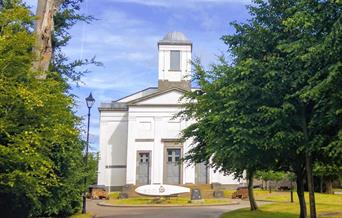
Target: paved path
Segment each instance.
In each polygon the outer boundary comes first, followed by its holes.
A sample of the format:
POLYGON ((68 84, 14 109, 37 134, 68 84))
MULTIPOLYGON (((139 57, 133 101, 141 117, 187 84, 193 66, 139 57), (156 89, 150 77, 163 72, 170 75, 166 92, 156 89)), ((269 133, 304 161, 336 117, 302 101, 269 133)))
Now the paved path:
MULTIPOLYGON (((195 218, 215 218, 219 217, 222 213, 242 208, 249 207, 249 201, 241 201, 239 205, 215 206, 193 207, 183 207, 161 208, 150 208, 128 207, 127 208, 121 207, 106 207, 96 205, 100 201, 90 200, 87 203, 88 212, 89 211, 96 215, 96 218, 133 218, 137 217, 142 218, 195 218)), ((264 204, 259 202, 258 205, 264 204)))

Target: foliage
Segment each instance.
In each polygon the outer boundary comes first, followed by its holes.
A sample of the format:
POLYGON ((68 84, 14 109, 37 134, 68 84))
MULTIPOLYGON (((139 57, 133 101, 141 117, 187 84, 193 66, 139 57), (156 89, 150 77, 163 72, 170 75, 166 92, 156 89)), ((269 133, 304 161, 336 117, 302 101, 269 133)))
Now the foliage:
MULTIPOLYGON (((184 140, 194 139, 193 146, 186 159, 195 162, 210 161, 213 166, 228 173, 233 173, 240 178, 244 169, 248 171, 259 170, 291 171, 297 174, 297 183, 303 183, 304 168, 308 173, 308 180, 312 177, 311 162, 335 163, 341 166, 342 118, 342 91, 341 62, 342 48, 341 44, 342 26, 341 3, 336 1, 312 1, 308 0, 266 1, 256 0, 254 5, 249 7, 252 18, 246 23, 232 23, 237 33, 222 37, 232 55, 232 64, 227 63, 223 58, 209 70, 205 71, 198 62, 194 64, 195 72, 194 77, 202 90, 185 94, 190 103, 185 105, 185 110, 179 114, 186 119, 193 119, 197 122, 189 126, 183 133, 184 140)), ((314 206, 313 191, 310 200, 314 206)), ((308 182, 310 191, 313 183, 308 182)))
POLYGON ((120 195, 120 192, 110 192, 108 195, 110 199, 118 199, 120 195))
POLYGON ((28 72, 31 62, 30 50, 33 40, 32 35, 26 31, 26 27, 30 26, 32 19, 29 15, 29 11, 23 7, 17 5, 9 0, 2 3, 10 9, 2 9, 0 15, 0 56, 0 68, 1 72, 0 77, 0 85, 1 89, 0 96, 0 171, 0 201, 1 208, 6 208, 7 216, 11 214, 16 215, 15 210, 20 208, 23 216, 27 216, 31 207, 39 207, 39 197, 48 195, 47 189, 58 183, 57 179, 53 174, 53 167, 46 154, 45 148, 41 144, 41 139, 42 135, 34 127, 34 123, 30 126, 24 124, 32 122, 37 118, 33 112, 38 109, 41 110, 44 103, 37 94, 30 90, 35 84, 24 85, 24 82, 31 81, 29 77, 28 72), (11 205, 15 205, 16 209, 11 205))
POLYGON ((286 177, 288 175, 285 172, 269 170, 270 171, 257 171, 255 178, 260 179, 266 181, 280 181, 286 177))
POLYGON ((87 171, 87 183, 92 184, 96 184, 97 182, 97 174, 98 164, 99 158, 98 153, 95 153, 89 152, 88 156, 88 160, 87 167, 85 170, 86 173, 87 171))
POLYGON ((262 153, 263 139, 253 137, 254 134, 261 134, 262 131, 258 116, 253 109, 252 105, 256 105, 260 102, 257 97, 260 91, 252 88, 252 82, 244 80, 243 75, 239 70, 228 66, 225 61, 221 58, 221 64, 213 66, 213 70, 207 72, 197 63, 195 63, 195 78, 201 87, 201 91, 189 92, 185 96, 189 101, 186 106, 186 109, 178 115, 186 119, 196 118, 196 122, 190 125, 183 133, 184 140, 193 139, 194 146, 187 154, 186 159, 195 162, 210 161, 211 166, 226 173, 234 173, 238 178, 243 176, 244 170, 248 169, 255 170, 259 168, 263 169, 268 167, 268 160, 273 160, 271 151, 267 157, 262 153))
POLYGON ((53 53, 52 62, 50 67, 52 72, 58 72, 65 79, 78 83, 83 75, 89 72, 88 70, 80 70, 79 68, 86 65, 92 64, 97 66, 101 66, 102 64, 95 60, 95 56, 89 59, 80 59, 72 60, 64 54, 62 48, 66 46, 72 37, 68 31, 74 25, 78 22, 82 22, 89 23, 95 19, 91 16, 80 14, 80 5, 84 0, 64 0, 59 9, 56 13, 54 17, 54 30, 52 38, 53 53))
POLYGON ((342 164, 341 166, 333 163, 327 164, 322 164, 318 162, 319 163, 316 163, 313 169, 314 170, 313 172, 316 177, 317 177, 316 181, 319 180, 319 184, 318 184, 314 187, 321 192, 332 194, 333 192, 333 181, 336 180, 341 180, 342 178, 342 164))
POLYGON ((37 80, 36 77, 40 72, 31 72, 32 60, 32 48, 34 41, 34 36, 31 31, 33 18, 29 10, 18 1, 14 0, 3 1, 3 7, 0 13, 0 142, 0 207, 2 211, 2 216, 9 217, 66 216, 77 212, 80 208, 81 196, 85 189, 83 185, 83 178, 88 175, 89 181, 94 181, 96 160, 94 156, 90 155, 88 168, 84 170, 83 161, 83 151, 85 143, 81 140, 79 127, 80 119, 74 114, 73 109, 75 103, 73 97, 67 94, 68 86, 66 80, 59 72, 48 72, 46 80, 37 80))

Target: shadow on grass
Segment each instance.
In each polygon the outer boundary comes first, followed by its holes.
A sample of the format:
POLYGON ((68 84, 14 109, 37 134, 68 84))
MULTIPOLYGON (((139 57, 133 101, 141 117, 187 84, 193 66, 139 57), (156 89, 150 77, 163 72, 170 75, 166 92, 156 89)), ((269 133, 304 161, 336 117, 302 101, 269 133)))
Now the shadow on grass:
POLYGON ((273 217, 282 218, 298 218, 299 215, 297 214, 282 212, 278 212, 274 211, 274 212, 267 211, 263 211, 262 209, 255 211, 251 211, 248 209, 241 209, 239 210, 238 210, 230 212, 224 214, 219 218, 275 218, 273 217))

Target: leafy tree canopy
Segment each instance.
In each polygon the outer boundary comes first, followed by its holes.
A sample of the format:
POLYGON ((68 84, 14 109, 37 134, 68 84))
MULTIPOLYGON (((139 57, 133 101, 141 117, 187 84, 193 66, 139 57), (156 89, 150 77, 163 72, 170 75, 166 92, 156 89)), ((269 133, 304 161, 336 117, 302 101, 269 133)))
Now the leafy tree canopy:
POLYGON ((41 72, 31 72, 33 57, 32 48, 34 44, 34 35, 32 28, 34 18, 29 11, 20 1, 8 0, 3 2, 0 14, 0 143, 0 207, 2 211, 2 216, 9 217, 67 216, 79 211, 82 193, 86 190, 82 184, 85 176, 93 177, 95 171, 93 162, 84 170, 83 155, 84 143, 80 137, 80 119, 74 114, 73 109, 75 103, 73 97, 67 93, 68 87, 67 81, 60 72, 49 72, 46 80, 37 80, 36 76, 41 72))

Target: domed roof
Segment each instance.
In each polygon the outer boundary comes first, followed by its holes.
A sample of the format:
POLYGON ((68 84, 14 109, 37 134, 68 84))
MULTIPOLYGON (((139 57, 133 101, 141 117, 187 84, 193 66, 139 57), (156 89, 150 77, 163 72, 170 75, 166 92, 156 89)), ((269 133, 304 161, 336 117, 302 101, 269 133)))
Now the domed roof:
POLYGON ((168 32, 164 37, 163 40, 172 41, 186 41, 188 40, 185 35, 181 32, 177 32, 176 31, 172 32, 168 32))
POLYGON ((169 32, 165 35, 163 39, 159 41, 159 44, 191 44, 191 42, 182 32, 178 32, 174 31, 175 32, 169 32))

